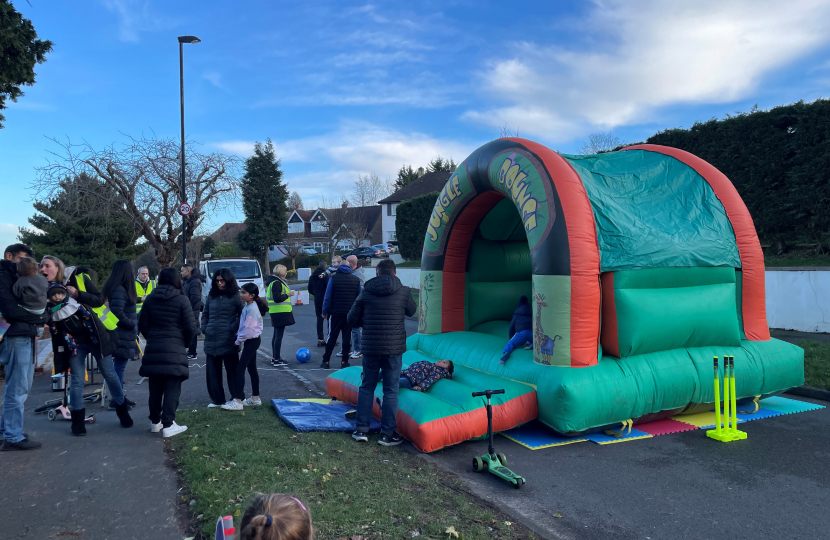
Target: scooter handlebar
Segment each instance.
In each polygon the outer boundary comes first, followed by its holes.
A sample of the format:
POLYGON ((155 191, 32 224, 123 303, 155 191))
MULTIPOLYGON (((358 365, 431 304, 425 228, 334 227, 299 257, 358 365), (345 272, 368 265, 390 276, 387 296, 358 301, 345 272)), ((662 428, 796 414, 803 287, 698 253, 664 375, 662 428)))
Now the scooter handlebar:
POLYGON ((502 389, 498 389, 500 390, 489 390, 478 392, 476 392, 472 393, 472 397, 486 396, 489 397, 496 394, 504 394, 506 390, 502 389))

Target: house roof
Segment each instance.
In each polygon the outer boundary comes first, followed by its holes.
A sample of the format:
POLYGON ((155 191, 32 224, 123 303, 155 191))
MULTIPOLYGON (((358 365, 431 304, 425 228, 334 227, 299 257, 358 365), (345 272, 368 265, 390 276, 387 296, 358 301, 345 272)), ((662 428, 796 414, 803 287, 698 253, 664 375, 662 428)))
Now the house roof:
POLYGON ((235 242, 238 236, 242 231, 246 230, 247 226, 245 223, 225 223, 209 236, 218 242, 235 242))
POLYGON ((449 171, 441 171, 426 174, 377 203, 380 204, 395 203, 408 200, 425 194, 441 191, 453 173, 449 171))
POLYGON ((297 210, 293 210, 288 212, 289 220, 295 212, 304 222, 309 222, 313 216, 316 212, 316 210, 297 210))
MULTIPOLYGON (((302 211, 309 214, 308 217, 300 216, 307 222, 319 211, 325 216, 327 220, 332 220, 338 222, 345 220, 357 220, 363 223, 366 227, 368 232, 372 232, 375 228, 380 226, 382 211, 381 206, 352 207, 342 208, 342 207, 326 209, 322 208, 311 211, 302 211), (344 212, 348 214, 346 218, 341 217, 344 212)), ((327 238, 329 234, 325 231, 304 231, 301 233, 289 233, 290 236, 300 238, 327 238)))

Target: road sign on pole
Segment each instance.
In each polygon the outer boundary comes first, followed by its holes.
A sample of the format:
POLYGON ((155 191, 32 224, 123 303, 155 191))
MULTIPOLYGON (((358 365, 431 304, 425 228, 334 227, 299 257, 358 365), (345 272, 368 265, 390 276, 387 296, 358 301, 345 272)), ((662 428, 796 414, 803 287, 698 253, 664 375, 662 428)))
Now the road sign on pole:
POLYGON ((190 214, 192 210, 191 206, 187 202, 183 202, 179 207, 179 213, 184 216, 185 216, 190 214))

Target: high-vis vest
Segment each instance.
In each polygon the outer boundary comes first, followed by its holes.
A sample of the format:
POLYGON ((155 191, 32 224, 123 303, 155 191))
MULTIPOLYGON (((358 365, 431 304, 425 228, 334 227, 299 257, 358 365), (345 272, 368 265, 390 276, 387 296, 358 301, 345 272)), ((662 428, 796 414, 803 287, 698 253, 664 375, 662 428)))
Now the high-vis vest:
MULTIPOLYGON (((107 306, 102 306, 95 308, 91 308, 98 318, 104 325, 107 330, 115 330, 119 319, 110 310, 107 306)), ((85 292, 85 280, 88 276, 85 274, 80 274, 76 279, 78 291, 85 292)))
POLYGON ((153 280, 148 280, 146 287, 138 280, 135 281, 136 287, 136 293, 138 297, 136 307, 137 313, 140 313, 143 304, 144 303, 140 301, 141 297, 148 296, 152 292, 154 288, 154 284, 153 280))
POLYGON ((281 285, 281 294, 286 295, 290 295, 290 288, 280 280, 275 280, 268 286, 267 291, 266 298, 269 310, 269 313, 283 313, 292 311, 292 306, 290 300, 290 296, 287 296, 285 300, 281 302, 274 302, 273 287, 276 283, 281 285))

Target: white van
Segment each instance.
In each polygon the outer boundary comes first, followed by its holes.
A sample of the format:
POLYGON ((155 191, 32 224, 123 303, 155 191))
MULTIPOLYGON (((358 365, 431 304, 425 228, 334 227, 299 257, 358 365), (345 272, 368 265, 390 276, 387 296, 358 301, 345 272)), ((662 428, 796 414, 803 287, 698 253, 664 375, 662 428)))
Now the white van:
POLYGON ((222 268, 228 268, 236 279, 237 283, 241 286, 245 283, 253 283, 259 288, 260 296, 265 297, 264 279, 259 262, 255 259, 241 258, 230 258, 226 259, 203 260, 199 264, 199 269, 201 274, 205 279, 205 285, 202 289, 202 299, 205 304, 210 290, 213 276, 216 271, 222 268))

